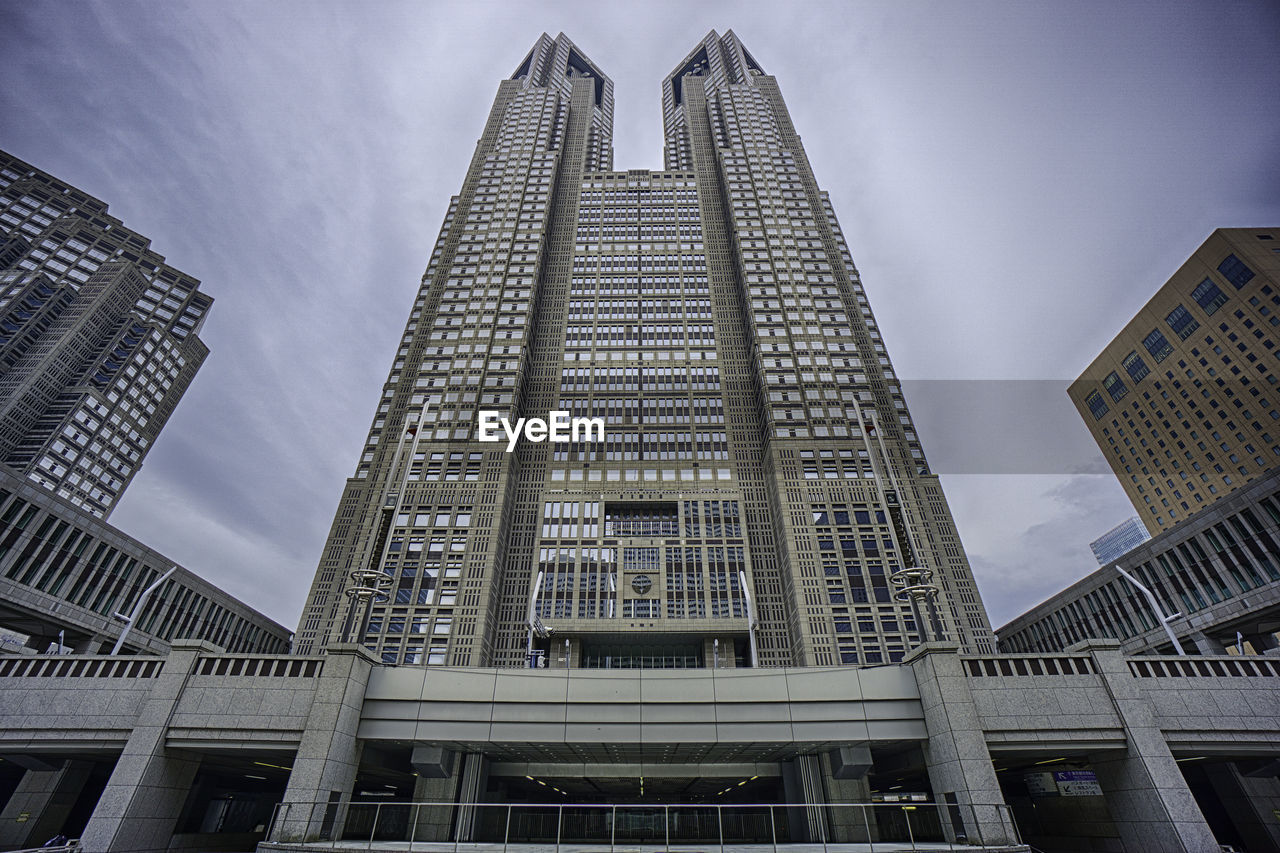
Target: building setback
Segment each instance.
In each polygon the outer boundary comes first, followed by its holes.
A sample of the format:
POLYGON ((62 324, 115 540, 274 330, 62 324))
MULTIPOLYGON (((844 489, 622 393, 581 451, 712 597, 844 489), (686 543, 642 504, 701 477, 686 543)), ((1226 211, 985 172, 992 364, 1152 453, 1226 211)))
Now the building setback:
POLYGON ((776 83, 731 32, 704 38, 664 81, 665 169, 612 170, 613 82, 566 37, 544 37, 499 89, 462 186, 452 200, 357 467, 343 494, 296 636, 300 653, 315 653, 336 641, 355 640, 387 663, 468 666, 675 667, 875 665, 899 661, 927 635, 979 653, 994 650, 992 633, 937 477, 931 473, 884 343, 828 198, 816 181, 776 83), (605 420, 604 441, 489 443, 476 440, 477 412, 543 419, 555 410, 605 420), (895 571, 926 568, 940 595, 922 615, 895 594, 895 571), (386 591, 367 607, 353 594, 360 585, 386 591))
POLYGON ((1280 228, 1232 228, 1215 230, 1067 390, 1070 397, 1148 530, 1166 530, 1278 465, 1280 453, 1280 327, 1280 228))

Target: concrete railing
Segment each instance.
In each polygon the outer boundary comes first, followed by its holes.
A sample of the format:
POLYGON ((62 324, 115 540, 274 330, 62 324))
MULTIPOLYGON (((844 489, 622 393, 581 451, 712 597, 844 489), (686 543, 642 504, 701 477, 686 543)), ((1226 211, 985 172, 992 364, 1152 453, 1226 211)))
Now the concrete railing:
POLYGON ((317 678, 323 672, 324 657, 294 657, 275 655, 202 655, 196 666, 194 675, 205 676, 317 678))
POLYGON ((0 658, 0 678, 112 678, 147 679, 159 677, 164 665, 164 658, 136 656, 112 656, 53 655, 47 656, 0 658))
POLYGON ((969 678, 1059 675, 1096 675, 1097 671, 1092 658, 1082 655, 1002 655, 998 656, 961 656, 965 673, 969 678))
MULTIPOLYGON (((1280 678, 1280 659, 1260 656, 1142 656, 1128 659, 1127 663, 1130 671, 1136 678, 1185 678, 1208 677, 1280 678)), ((1280 685, 1267 684, 1272 689, 1280 685)))

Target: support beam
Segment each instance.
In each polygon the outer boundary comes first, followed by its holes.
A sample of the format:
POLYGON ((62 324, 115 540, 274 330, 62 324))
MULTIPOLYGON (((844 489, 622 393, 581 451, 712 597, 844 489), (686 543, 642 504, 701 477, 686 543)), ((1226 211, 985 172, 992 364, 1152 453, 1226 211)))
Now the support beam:
POLYGON ((934 797, 940 801, 954 802, 960 821, 942 820, 948 842, 955 842, 962 829, 966 842, 990 845, 1014 843, 1016 836, 1009 811, 999 808, 1003 798, 987 747, 983 730, 958 653, 959 647, 954 643, 930 642, 916 647, 903 661, 915 671, 928 734, 923 750, 934 797))
POLYGON ((375 659, 364 647, 352 644, 330 646, 327 652, 322 673, 293 765, 273 840, 287 842, 333 840, 341 828, 359 767, 362 745, 356 737, 364 695, 375 659))
POLYGON ((167 850, 200 762, 200 756, 165 747, 165 738, 169 722, 190 676, 201 655, 219 651, 217 647, 202 641, 181 640, 174 642, 163 669, 142 706, 129 738, 82 837, 83 849, 88 853, 162 853, 167 850))
POLYGON ((1191 853, 1218 849, 1218 845, 1169 749, 1155 718, 1153 710, 1130 672, 1117 640, 1088 640, 1067 649, 1072 654, 1089 654, 1111 698, 1124 730, 1127 748, 1122 754, 1112 751, 1094 754, 1089 757, 1126 850, 1168 853, 1191 853))

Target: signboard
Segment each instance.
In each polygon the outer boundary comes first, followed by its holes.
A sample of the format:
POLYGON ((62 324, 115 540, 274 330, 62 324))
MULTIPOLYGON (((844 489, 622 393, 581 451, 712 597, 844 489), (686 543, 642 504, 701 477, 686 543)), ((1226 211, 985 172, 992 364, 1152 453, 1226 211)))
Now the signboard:
POLYGON ((1058 796, 1058 792, 1053 773, 1049 772, 1038 772, 1023 774, 1023 781, 1032 797, 1058 796))
POLYGON ((545 650, 539 649, 533 649, 528 655, 528 668, 546 668, 546 654, 545 650))
POLYGON ((1054 771, 1053 775, 1059 794, 1064 797, 1079 796, 1103 796, 1102 790, 1093 771, 1081 770, 1068 770, 1064 771, 1054 771))
POLYGON ((1085 770, 1063 770, 1059 771, 1027 773, 1023 775, 1023 781, 1032 797, 1059 797, 1102 796, 1103 792, 1093 771, 1085 770))

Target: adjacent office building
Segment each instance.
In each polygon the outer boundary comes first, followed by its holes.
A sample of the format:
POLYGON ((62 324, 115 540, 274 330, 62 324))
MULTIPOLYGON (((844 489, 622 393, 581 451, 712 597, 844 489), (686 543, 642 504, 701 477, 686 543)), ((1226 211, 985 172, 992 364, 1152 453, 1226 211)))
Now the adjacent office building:
POLYGON ((886 347, 829 199, 817 182, 776 83, 732 34, 707 36, 664 80, 665 167, 660 171, 612 169, 613 86, 607 75, 566 38, 542 38, 498 92, 459 194, 452 200, 356 468, 342 497, 296 636, 302 654, 353 639, 388 663, 512 667, 535 665, 605 668, 873 665, 897 662, 925 637, 950 640, 975 653, 994 650, 992 633, 937 477, 931 472, 886 347), (479 412, 510 418, 599 418, 604 435, 577 433, 564 441, 480 441, 479 412), (906 587, 932 587, 938 596, 913 602, 906 587))
MULTIPOLYGON (((170 559, 32 482, 0 468, 0 627, 27 637, 20 649, 7 642, 0 651, 43 652, 52 646, 78 654, 97 654, 111 649, 125 627, 113 614, 131 612, 145 589, 160 580, 174 564, 170 559)), ((127 654, 166 655, 173 639, 204 640, 235 653, 283 653, 289 650, 292 632, 187 569, 179 567, 145 600, 120 650, 127 654)))
POLYGON ((1150 539, 1150 535, 1139 518, 1132 517, 1113 528, 1098 539, 1090 543, 1090 548, 1100 566, 1105 566, 1138 545, 1150 539))
MULTIPOLYGON (((143 592, 174 566, 170 560, 104 523, 208 353, 197 333, 213 300, 199 290, 199 282, 171 266, 149 248, 149 241, 107 213, 107 204, 8 154, 0 152, 0 461, 0 627, 25 638, 18 647, 6 642, 0 649, 30 653, 49 648, 92 654, 110 647, 124 627, 113 614, 130 610, 143 592)), ((204 639, 241 652, 284 652, 289 646, 291 632, 186 570, 179 568, 145 601, 122 652, 166 654, 173 639, 204 639)))
POLYGON ((1224 654, 1230 651, 1268 653, 1278 648, 1274 632, 1280 629, 1280 471, 1273 471, 1227 496, 1172 529, 1142 543, 997 630, 1000 651, 1012 653, 1055 652, 1090 639, 1118 639, 1127 654, 1173 654, 1175 640, 1184 652, 1195 654, 1224 654), (1140 588, 1152 591, 1149 599, 1140 588))
POLYGON ((1267 654, 1277 648, 1275 633, 1280 627, 1280 558, 1277 493, 1280 482, 1280 286, 1280 230, 1269 228, 1217 229, 1067 390, 1140 515, 1090 545, 1102 568, 1008 623, 997 632, 1002 652, 1053 651, 1090 638, 1119 639, 1128 653, 1223 653, 1229 650, 1267 654), (1160 531, 1148 539, 1147 525, 1160 531))
POLYGON ((1067 390, 1148 530, 1167 530, 1280 464, 1280 315, 1280 228, 1233 228, 1215 230, 1067 390))
POLYGON ((198 290, 199 282, 165 263, 144 238, 107 213, 106 204, 10 155, 0 151, 0 460, 8 467, 99 518, 108 516, 208 353, 197 334, 213 299, 198 290))

